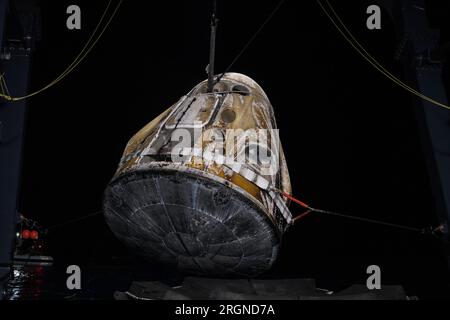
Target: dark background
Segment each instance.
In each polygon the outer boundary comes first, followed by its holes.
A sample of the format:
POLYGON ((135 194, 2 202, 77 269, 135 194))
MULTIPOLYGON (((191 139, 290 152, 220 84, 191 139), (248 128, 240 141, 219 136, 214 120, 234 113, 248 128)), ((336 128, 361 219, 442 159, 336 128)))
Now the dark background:
MULTIPOLYGON (((294 194, 315 207, 421 228, 436 224, 436 217, 411 97, 372 68, 343 40, 314 1, 292 1, 286 1, 231 70, 250 76, 262 86, 273 104, 291 176, 294 194)), ((126 1, 100 42, 74 72, 53 88, 29 100, 20 209, 22 213, 49 227, 101 210, 103 190, 113 175, 126 143, 133 134, 206 77, 205 69, 208 62, 210 0, 172 2, 126 1)), ((448 270, 439 240, 435 238, 397 229, 326 216, 310 215, 285 234, 283 249, 279 261, 269 276, 282 277, 314 277, 322 287, 338 290, 353 283, 365 283, 367 266, 374 264, 381 266, 383 284, 402 284, 409 294, 427 298, 448 296, 448 270)), ((74 59, 86 42, 105 8, 107 1, 41 1, 43 29, 33 62, 31 90, 38 89, 59 75, 74 59), (66 28, 66 7, 77 3, 82 9, 82 31, 71 31, 66 28)), ((50 252, 57 260, 69 263, 109 263, 111 256, 127 255, 126 251, 108 230, 100 215, 87 220, 50 229, 48 240, 50 252)), ((216 71, 223 71, 277 5, 278 1, 228 1, 219 1, 219 21, 216 71)), ((391 20, 385 14, 382 19, 382 30, 370 31, 366 28, 366 9, 371 1, 333 1, 335 8, 357 37, 376 58, 397 75, 401 75, 401 67, 393 58, 397 43, 391 20)))

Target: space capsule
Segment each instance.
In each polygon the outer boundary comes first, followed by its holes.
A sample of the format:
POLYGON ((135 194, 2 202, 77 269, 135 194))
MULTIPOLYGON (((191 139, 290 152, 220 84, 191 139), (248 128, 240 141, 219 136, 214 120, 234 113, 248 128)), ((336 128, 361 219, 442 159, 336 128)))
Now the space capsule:
POLYGON ((106 221, 115 235, 138 254, 149 260, 173 267, 184 273, 213 276, 221 275, 245 277, 252 277, 270 269, 277 258, 283 234, 293 221, 282 192, 291 193, 291 187, 287 165, 280 142, 273 109, 264 91, 255 81, 244 75, 236 73, 225 73, 214 86, 213 90, 209 92, 207 80, 202 82, 142 129, 128 142, 117 171, 105 191, 103 207, 106 221))

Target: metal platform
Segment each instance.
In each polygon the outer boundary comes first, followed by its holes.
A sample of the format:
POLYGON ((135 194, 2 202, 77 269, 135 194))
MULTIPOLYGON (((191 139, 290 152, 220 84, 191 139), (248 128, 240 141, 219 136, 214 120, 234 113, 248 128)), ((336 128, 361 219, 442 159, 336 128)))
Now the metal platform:
POLYGON ((401 286, 393 285, 387 285, 378 290, 370 290, 364 285, 353 285, 346 289, 336 293, 328 290, 317 288, 314 279, 285 279, 263 280, 237 279, 232 280, 228 279, 198 278, 200 277, 186 277, 181 286, 173 287, 168 286, 160 282, 133 282, 129 290, 125 292, 116 291, 114 296, 116 300, 415 300, 415 297, 408 297, 401 286))

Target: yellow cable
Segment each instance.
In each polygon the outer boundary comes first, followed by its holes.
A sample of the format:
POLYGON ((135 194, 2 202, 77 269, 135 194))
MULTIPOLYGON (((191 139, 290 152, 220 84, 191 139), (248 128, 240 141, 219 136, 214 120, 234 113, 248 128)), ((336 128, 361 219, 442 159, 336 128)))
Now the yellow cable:
MULTIPOLYGON (((415 91, 413 92, 418 93, 417 91, 411 88, 404 83, 386 70, 382 65, 377 62, 374 58, 369 55, 362 45, 360 45, 352 35, 350 35, 355 41, 361 49, 361 50, 354 44, 336 23, 331 17, 318 0, 319 4, 322 8, 330 20, 341 34, 359 54, 365 59, 373 66, 379 71, 397 84, 401 86, 405 89, 411 92, 410 90, 415 91), (362 53, 363 50, 366 54, 366 55, 362 53)), ((342 23, 342 19, 341 21, 337 15, 337 19, 342 23)), ((343 27, 351 34, 345 26, 343 27)), ((330 7, 332 6, 328 3, 330 7)))
POLYGON ((120 0, 117 5, 108 21, 92 44, 91 43, 105 18, 108 10, 113 0, 109 0, 108 4, 105 9, 99 22, 90 37, 81 51, 74 60, 58 77, 42 88, 32 93, 19 97, 12 97, 8 94, 0 94, 0 98, 1 97, 9 101, 18 101, 26 99, 36 95, 50 88, 55 85, 63 79, 75 69, 84 59, 90 52, 98 42, 103 35, 106 30, 115 16, 121 5, 124 0, 120 0))
POLYGON ((316 1, 326 15, 340 33, 349 44, 367 61, 376 69, 385 76, 392 81, 404 89, 417 96, 429 102, 446 109, 450 110, 450 106, 446 105, 435 100, 423 94, 409 86, 401 80, 395 76, 386 69, 374 58, 373 58, 357 40, 339 17, 330 3, 326 0, 326 2, 335 16, 341 25, 349 35, 346 34, 331 16, 320 1, 321 0, 316 0, 316 1))
POLYGON ((109 0, 109 1, 100 19, 91 35, 79 54, 78 54, 74 60, 63 72, 56 80, 58 79, 66 73, 76 62, 81 57, 84 52, 88 47, 88 46, 92 41, 99 28, 103 21, 112 2, 112 0, 109 0))
POLYGON ((4 91, 9 97, 10 95, 10 94, 6 81, 6 79, 3 73, 2 78, 3 86, 5 91, 4 91))
POLYGON ((415 94, 419 94, 421 93, 413 89, 407 85, 388 71, 370 55, 360 43, 356 39, 346 27, 342 21, 327 0, 327 3, 330 7, 337 19, 341 24, 345 30, 349 33, 350 37, 355 41, 359 48, 356 47, 356 46, 335 22, 321 4, 322 3, 318 2, 330 20, 341 34, 359 54, 363 56, 368 62, 391 80, 405 89, 415 94), (362 51, 365 53, 363 55, 362 51))
POLYGON ((0 94, 1 95, 3 95, 7 97, 10 97, 10 95, 6 82, 5 78, 4 73, 0 76, 0 83, 2 94, 0 94))
POLYGON ((3 82, 3 78, 4 74, 1 74, 0 77, 0 86, 1 94, 7 94, 7 93, 4 89, 3 82))
MULTIPOLYGON (((90 52, 98 42, 108 27, 118 11, 123 0, 120 0, 113 13, 102 30, 98 36, 84 54, 80 53, 78 61, 76 60, 56 79, 49 84, 45 87, 37 91, 22 97, 12 98, 13 101, 17 101, 25 99, 33 96, 38 94, 47 89, 53 86, 63 79, 79 65, 90 52)), ((106 13, 107 9, 106 9, 102 18, 103 19, 106 13)), ((97 30, 99 25, 98 25, 96 29, 97 30)), ((108 5, 109 6, 110 2, 108 5)))
POLYGON ((336 18, 344 29, 350 36, 357 45, 366 55, 369 58, 380 68, 389 76, 388 78, 395 82, 406 90, 427 101, 447 109, 450 109, 450 107, 435 100, 425 95, 411 87, 391 73, 380 63, 372 56, 370 54, 364 47, 356 38, 352 33, 346 26, 334 9, 328 0, 325 1, 336 18))

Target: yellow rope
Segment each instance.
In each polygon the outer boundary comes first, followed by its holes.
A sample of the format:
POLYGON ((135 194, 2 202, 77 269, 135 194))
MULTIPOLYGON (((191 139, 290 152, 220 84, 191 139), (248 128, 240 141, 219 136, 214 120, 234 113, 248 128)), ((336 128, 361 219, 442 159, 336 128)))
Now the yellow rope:
POLYGON ((64 76, 74 64, 78 61, 93 39, 103 21, 112 2, 112 0, 109 0, 109 1, 99 21, 91 35, 79 54, 78 54, 74 60, 63 72, 56 80, 60 79, 59 78, 64 76))
POLYGON ((0 86, 1 94, 7 94, 7 93, 4 88, 3 83, 3 81, 4 73, 0 75, 0 86))
POLYGON ((108 4, 105 9, 98 23, 90 37, 81 51, 74 60, 58 77, 42 88, 36 91, 21 97, 11 97, 8 92, 7 94, 1 93, 0 96, 1 97, 9 101, 18 101, 29 98, 38 94, 50 88, 55 85, 63 79, 75 69, 84 59, 91 51, 98 42, 105 32, 122 4, 123 0, 119 1, 111 16, 108 20, 98 36, 93 40, 100 27, 104 20, 112 2, 112 0, 109 0, 108 4))
POLYGON ((326 15, 340 33, 349 44, 367 61, 376 69, 385 76, 399 86, 413 94, 433 104, 449 110, 450 110, 450 106, 444 104, 429 97, 414 89, 405 83, 397 77, 391 73, 378 62, 375 58, 370 55, 367 51, 357 40, 343 22, 330 3, 326 0, 325 1, 333 14, 340 25, 333 19, 320 0, 316 0, 316 1, 326 15), (345 30, 348 34, 348 35, 343 31, 345 30))
POLYGON ((2 76, 2 80, 3 84, 2 85, 4 89, 4 91, 9 97, 10 93, 6 82, 5 76, 4 78, 4 73, 2 76))
MULTIPOLYGON (((0 83, 2 94, 8 97, 10 97, 10 92, 9 94, 8 86, 7 86, 5 78, 4 73, 3 73, 0 78, 0 83)), ((10 98, 9 100, 11 100, 10 98)))

